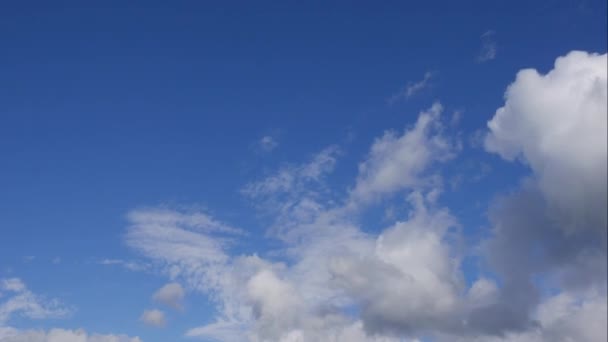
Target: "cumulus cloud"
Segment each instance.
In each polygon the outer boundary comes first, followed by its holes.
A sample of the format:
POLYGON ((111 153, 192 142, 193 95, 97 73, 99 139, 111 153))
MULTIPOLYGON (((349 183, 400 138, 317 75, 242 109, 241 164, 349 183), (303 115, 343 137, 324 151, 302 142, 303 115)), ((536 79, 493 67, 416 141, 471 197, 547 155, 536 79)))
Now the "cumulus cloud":
POLYGON ((572 341, 583 342, 602 342, 608 339, 606 327, 607 315, 605 294, 595 293, 581 297, 572 295, 568 293, 562 293, 548 298, 534 310, 532 317, 536 323, 534 327, 524 331, 514 332, 508 332, 501 336, 491 336, 459 338, 452 336, 439 336, 437 341, 454 342, 543 342, 547 341, 566 342, 572 341))
POLYGON ((222 237, 214 232, 197 230, 186 220, 167 222, 139 219, 148 216, 142 211, 141 216, 129 215, 131 222, 128 235, 128 243, 146 255, 160 261, 168 275, 207 295, 217 303, 218 314, 215 321, 188 331, 187 336, 217 339, 223 341, 402 341, 405 335, 415 340, 415 334, 427 331, 436 324, 447 329, 456 324, 449 315, 466 310, 464 299, 459 296, 464 286, 458 266, 459 259, 449 242, 456 221, 445 209, 435 208, 423 184, 427 181, 421 175, 433 161, 447 159, 452 152, 440 135, 440 104, 435 104, 430 110, 422 113, 416 124, 401 135, 391 133, 376 142, 365 167, 361 168, 354 191, 344 203, 348 206, 350 196, 366 199, 386 193, 410 193, 407 205, 413 208, 409 220, 397 222, 378 235, 368 235, 352 218, 350 209, 326 198, 324 178, 335 166, 338 149, 333 146, 325 149, 303 164, 288 166, 260 181, 248 184, 242 193, 258 202, 278 203, 264 208, 274 215, 275 221, 269 235, 281 238, 285 245, 278 253, 291 262, 289 266, 282 262, 263 259, 256 255, 232 255, 222 242, 222 237), (388 184, 377 185, 387 168, 395 174, 388 184), (411 151, 418 152, 413 165, 403 160, 411 151), (362 310, 360 319, 351 315, 352 310, 362 310), (405 183, 398 179, 400 175, 412 174, 405 183), (404 301, 411 304, 408 310, 402 311, 404 301), (440 150, 438 157, 429 155, 440 150))
POLYGON ((178 283, 168 283, 162 287, 153 295, 153 299, 158 302, 173 308, 182 310, 183 306, 183 301, 185 294, 183 287, 178 283))
MULTIPOLYGON (((543 302, 541 289, 533 282, 541 276, 546 287, 551 286, 561 290, 561 298, 570 298, 574 302, 582 302, 605 311, 606 303, 606 240, 608 227, 606 218, 607 104, 606 55, 572 52, 557 59, 553 70, 543 75, 532 69, 521 70, 506 92, 504 106, 498 109, 494 117, 488 124, 490 130, 485 141, 485 148, 510 161, 518 159, 530 168, 533 175, 524 181, 520 189, 496 202, 490 210, 490 219, 493 226, 492 236, 482 247, 486 261, 502 278, 504 284, 501 294, 501 308, 509 308, 493 326, 497 329, 530 329, 543 320, 533 315, 536 306, 545 307, 549 302, 543 302), (585 298, 590 290, 604 294, 594 299, 585 298)), ((600 314, 585 327, 581 328, 575 340, 589 340, 586 334, 598 334, 597 325, 606 325, 605 314, 600 314)), ((554 340, 546 336, 559 335, 549 332, 559 327, 552 325, 533 334, 524 333, 522 340, 554 340)), ((573 330, 563 335, 575 334, 573 330)))
POLYGON ((410 197, 410 201, 414 207, 410 218, 405 221, 399 221, 386 229, 375 239, 373 250, 368 255, 342 256, 334 258, 330 264, 333 280, 349 293, 361 306, 361 314, 368 331, 376 333, 393 333, 398 336, 405 335, 411 336, 428 330, 448 328, 449 321, 459 309, 459 294, 463 289, 462 277, 458 269, 459 263, 449 245, 445 241, 449 228, 456 225, 455 219, 444 210, 433 211, 426 208, 424 197, 419 193, 413 193, 410 197))
POLYGON ((230 342, 345 341, 370 342, 415 341, 428 338, 438 341, 605 341, 606 309, 606 222, 605 207, 606 185, 606 133, 606 57, 575 52, 561 59, 547 75, 522 71, 506 93, 505 104, 490 122, 485 147, 508 160, 521 160, 533 171, 515 192, 503 195, 489 208, 490 233, 475 250, 480 258, 480 278, 466 282, 461 264, 464 257, 459 221, 438 199, 442 177, 435 167, 452 159, 459 152, 459 144, 444 128, 441 105, 436 103, 401 133, 389 131, 374 141, 349 189, 337 193, 326 183, 340 156, 338 147, 328 147, 302 164, 291 164, 245 186, 241 193, 272 219, 266 234, 276 248, 260 255, 235 253, 234 244, 244 237, 241 230, 201 212, 172 210, 141 209, 128 214, 127 244, 152 261, 172 282, 206 295, 217 306, 215 319, 188 330, 186 336, 230 342), (359 216, 372 205, 388 201, 392 207, 408 214, 405 218, 389 217, 390 223, 361 222, 359 216), (556 105, 560 101, 571 101, 577 105, 556 105), (580 136, 583 141, 567 142, 580 136))
POLYGON ((155 327, 162 327, 166 325, 166 320, 164 312, 160 310, 156 309, 151 309, 153 310, 144 310, 144 311, 141 316, 140 319, 144 324, 155 327))
POLYGON ((575 51, 557 59, 553 70, 543 75, 532 69, 526 69, 519 72, 515 81, 509 87, 505 96, 505 105, 498 109, 494 117, 488 124, 490 131, 485 141, 486 149, 508 160, 519 158, 530 166, 538 180, 538 185, 555 213, 560 215, 561 227, 570 231, 582 229, 594 229, 605 232, 606 226, 607 120, 607 56, 575 51))
POLYGON ((105 335, 101 334, 89 334, 82 330, 76 330, 54 329, 47 331, 30 330, 24 331, 10 330, 12 331, 5 330, 5 335, 4 336, 1 328, 0 331, 0 341, 3 342, 141 342, 142 340, 138 337, 129 337, 125 335, 115 335, 109 334, 105 335))

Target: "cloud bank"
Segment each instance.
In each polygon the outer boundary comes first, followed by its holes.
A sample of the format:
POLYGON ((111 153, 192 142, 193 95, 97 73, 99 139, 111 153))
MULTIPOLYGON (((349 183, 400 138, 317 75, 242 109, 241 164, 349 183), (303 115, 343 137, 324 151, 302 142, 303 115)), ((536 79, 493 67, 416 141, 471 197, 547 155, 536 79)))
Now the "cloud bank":
MULTIPOLYGON (((478 278, 466 282, 462 262, 470 252, 463 248, 458 218, 439 201, 443 182, 439 168, 459 155, 459 142, 447 129, 440 102, 421 112, 417 121, 400 132, 388 131, 373 142, 348 190, 335 192, 325 181, 339 161, 340 149, 332 145, 301 164, 291 164, 246 185, 241 193, 271 220, 266 237, 281 244, 273 250, 250 255, 238 252, 240 243, 245 243, 244 231, 202 212, 147 208, 128 213, 127 245, 149 259, 171 282, 207 296, 216 306, 216 318, 186 331, 185 336, 222 341, 331 341, 377 342, 402 341, 574 341, 593 342, 606 341, 606 174, 607 106, 606 55, 573 52, 556 60, 553 70, 544 75, 534 70, 521 70, 505 94, 505 103, 489 122, 484 148, 509 162, 520 161, 531 170, 512 193, 501 194, 489 208, 489 235, 473 248, 482 260, 478 278), (407 214, 388 223, 371 223, 360 220, 366 209, 396 198, 407 214)), ((154 298, 172 307, 184 297, 175 285, 171 290, 162 288, 154 298)))

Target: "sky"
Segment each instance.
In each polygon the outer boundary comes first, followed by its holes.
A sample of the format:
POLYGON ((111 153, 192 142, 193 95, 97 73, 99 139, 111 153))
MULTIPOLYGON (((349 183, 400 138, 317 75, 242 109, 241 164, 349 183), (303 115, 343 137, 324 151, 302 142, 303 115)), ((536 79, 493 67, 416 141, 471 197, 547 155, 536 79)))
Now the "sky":
POLYGON ((179 341, 236 342, 481 342, 606 341, 607 309, 607 2, 590 0, 493 1, 257 1, 24 1, 0 3, 0 342, 156 342, 179 341))

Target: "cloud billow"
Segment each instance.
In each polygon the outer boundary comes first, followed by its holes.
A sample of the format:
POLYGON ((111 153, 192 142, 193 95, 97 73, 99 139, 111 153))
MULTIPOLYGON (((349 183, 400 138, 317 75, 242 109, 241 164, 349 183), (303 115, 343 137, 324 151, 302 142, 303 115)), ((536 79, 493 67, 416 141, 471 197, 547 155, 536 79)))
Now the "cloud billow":
MULTIPOLYGON (((204 213, 151 208, 134 210, 128 216, 127 244, 156 264, 159 272, 190 290, 206 294, 216 306, 215 320, 186 331, 185 336, 224 341, 337 341, 370 342, 415 341, 428 337, 436 341, 486 341, 495 342, 574 341, 593 342, 606 340, 606 55, 573 52, 557 60, 554 69, 544 76, 533 70, 522 70, 506 92, 505 103, 490 121, 484 148, 508 161, 521 160, 531 171, 514 192, 500 195, 489 208, 489 236, 473 247, 482 259, 480 276, 468 284, 461 263, 470 252, 462 250, 459 218, 437 200, 444 184, 437 169, 456 158, 460 151, 458 140, 447 131, 439 102, 420 113, 417 122, 400 132, 389 131, 373 142, 347 192, 331 189, 325 179, 339 161, 340 149, 330 146, 300 165, 289 164, 263 179, 246 184, 241 193, 273 220, 266 236, 282 243, 278 249, 258 254, 235 254, 230 246, 244 238, 243 231, 204 213), (399 198, 409 215, 395 218, 389 224, 378 223, 372 233, 358 219, 370 206, 390 198, 399 198)), ((154 296, 160 303, 180 308, 184 293, 173 285, 154 296)))

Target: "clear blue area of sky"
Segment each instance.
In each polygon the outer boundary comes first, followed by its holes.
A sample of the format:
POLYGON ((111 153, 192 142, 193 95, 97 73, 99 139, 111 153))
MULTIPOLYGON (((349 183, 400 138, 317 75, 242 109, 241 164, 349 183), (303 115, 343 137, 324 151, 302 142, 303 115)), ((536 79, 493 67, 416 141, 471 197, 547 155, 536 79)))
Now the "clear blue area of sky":
MULTIPOLYGON (((302 162, 329 144, 343 144, 345 152, 331 181, 341 192, 351 185, 360 161, 374 139, 387 129, 401 130, 415 120, 418 112, 438 100, 446 107, 446 116, 459 109, 464 113, 459 128, 465 138, 482 128, 502 103, 504 90, 522 67, 549 71, 556 57, 573 50, 606 52, 606 1, 509 1, 494 1, 23 1, 0 3, 0 277, 19 276, 36 292, 61 299, 78 309, 70 319, 47 321, 17 320, 18 327, 82 327, 95 332, 119 332, 141 336, 146 342, 178 340, 186 329, 207 322, 213 310, 203 297, 188 300, 189 315, 174 314, 167 329, 155 330, 136 321, 143 309, 151 305, 149 296, 166 281, 158 276, 97 264, 103 258, 133 259, 134 255, 123 243, 127 211, 143 206, 200 204, 224 221, 259 234, 265 227, 239 192, 244 184, 287 162, 302 162), (427 70, 436 72, 431 86, 410 99, 389 105, 387 100, 409 83, 421 80, 427 70), (497 49, 496 58, 484 63, 475 62, 482 44, 481 35, 491 29, 497 49), (267 134, 280 143, 272 153, 258 154, 252 146, 267 134)), ((485 219, 477 203, 485 203, 519 176, 521 169, 468 146, 448 170, 467 173, 468 163, 486 162, 493 171, 483 180, 445 193, 442 198, 473 238, 485 219)))

